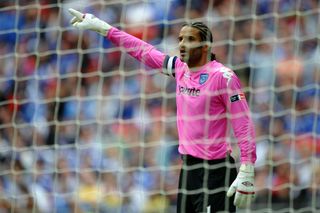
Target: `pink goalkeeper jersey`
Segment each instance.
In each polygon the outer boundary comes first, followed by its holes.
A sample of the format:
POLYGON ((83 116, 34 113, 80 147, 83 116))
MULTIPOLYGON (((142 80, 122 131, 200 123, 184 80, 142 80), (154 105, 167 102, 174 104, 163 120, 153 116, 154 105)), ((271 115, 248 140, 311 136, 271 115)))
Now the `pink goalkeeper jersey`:
POLYGON ((249 162, 254 163, 256 159, 256 151, 254 127, 251 119, 247 102, 241 88, 240 81, 233 71, 216 61, 212 61, 201 67, 196 71, 190 71, 186 63, 182 62, 177 56, 170 57, 157 50, 151 45, 126 33, 113 27, 108 33, 107 38, 116 45, 122 47, 129 54, 148 66, 155 69, 162 68, 162 72, 167 75, 174 77, 176 80, 177 123, 179 138, 179 152, 203 159, 211 160, 224 158, 231 150, 228 138, 230 131, 230 123, 238 143, 241 153, 241 163, 249 162))

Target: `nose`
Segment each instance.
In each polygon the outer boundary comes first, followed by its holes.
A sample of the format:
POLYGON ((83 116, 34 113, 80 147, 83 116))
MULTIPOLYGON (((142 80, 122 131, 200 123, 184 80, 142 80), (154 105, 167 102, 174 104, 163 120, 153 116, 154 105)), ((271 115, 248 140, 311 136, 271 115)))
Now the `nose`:
POLYGON ((179 41, 179 47, 185 47, 185 43, 183 39, 179 41))
POLYGON ((187 48, 187 44, 185 40, 186 39, 183 39, 179 41, 179 45, 180 49, 186 49, 187 48))

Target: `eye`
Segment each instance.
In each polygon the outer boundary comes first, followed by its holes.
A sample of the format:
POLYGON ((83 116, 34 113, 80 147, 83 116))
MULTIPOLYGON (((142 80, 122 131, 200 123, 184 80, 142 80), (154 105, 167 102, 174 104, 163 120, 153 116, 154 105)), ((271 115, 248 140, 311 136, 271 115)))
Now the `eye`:
POLYGON ((178 37, 178 41, 181 42, 182 41, 182 37, 180 37, 182 36, 178 37))
POLYGON ((188 41, 195 41, 195 37, 191 36, 189 36, 188 39, 188 41))

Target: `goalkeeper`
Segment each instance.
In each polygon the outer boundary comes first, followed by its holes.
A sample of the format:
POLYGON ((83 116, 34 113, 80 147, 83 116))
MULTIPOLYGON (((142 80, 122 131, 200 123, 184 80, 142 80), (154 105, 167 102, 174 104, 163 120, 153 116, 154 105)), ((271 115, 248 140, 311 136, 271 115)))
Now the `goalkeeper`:
POLYGON ((216 212, 220 211, 235 212, 237 207, 244 208, 249 206, 254 195, 254 163, 256 159, 256 152, 254 127, 250 117, 248 105, 240 86, 240 82, 234 72, 215 60, 215 56, 211 53, 212 35, 208 27, 201 22, 187 23, 181 29, 178 37, 179 43, 180 57, 171 57, 157 50, 153 46, 118 29, 90 14, 84 14, 73 9, 68 10, 74 16, 71 21, 72 25, 80 29, 86 29, 96 31, 110 40, 114 45, 123 47, 130 55, 146 65, 154 69, 162 69, 162 73, 175 78, 176 82, 177 124, 179 139, 179 151, 183 160, 183 165, 180 173, 177 212, 216 212), (231 147, 227 140, 229 131, 229 122, 231 124, 241 152, 241 164, 238 174, 235 166, 235 160, 230 156, 231 147))

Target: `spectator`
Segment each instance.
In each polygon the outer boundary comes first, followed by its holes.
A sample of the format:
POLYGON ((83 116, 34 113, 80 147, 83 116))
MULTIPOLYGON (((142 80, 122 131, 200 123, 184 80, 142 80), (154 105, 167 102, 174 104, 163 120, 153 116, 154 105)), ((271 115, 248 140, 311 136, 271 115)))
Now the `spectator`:
MULTIPOLYGON (((143 74, 136 75, 143 67, 111 48, 110 43, 93 33, 83 36, 69 28, 69 16, 66 7, 89 5, 84 11, 93 13, 107 21, 128 30, 130 25, 142 19, 142 12, 149 20, 139 24, 137 36, 142 36, 171 55, 176 55, 177 42, 175 37, 182 21, 195 20, 207 22, 213 33, 214 51, 221 62, 242 70, 242 83, 246 85, 255 119, 258 136, 258 153, 266 153, 258 162, 256 177, 258 191, 255 209, 272 206, 293 193, 301 205, 294 208, 310 207, 318 204, 319 194, 316 183, 319 176, 318 171, 313 164, 313 158, 319 155, 320 118, 319 113, 319 60, 318 30, 319 4, 318 0, 250 1, 232 1, 212 0, 208 1, 172 0, 148 2, 100 1, 87 0, 80 5, 74 0, 57 1, 53 0, 21 1, 0 1, 0 147, 0 189, 4 198, 0 201, 0 211, 20 212, 26 209, 45 212, 48 205, 58 212, 80 211, 75 195, 84 185, 75 181, 80 177, 79 170, 85 166, 92 179, 92 189, 102 184, 106 191, 101 194, 101 209, 107 206, 116 211, 142 210, 141 202, 147 202, 152 205, 169 202, 168 213, 176 203, 177 170, 180 160, 176 152, 177 136, 174 121, 175 108, 173 98, 174 84, 157 76, 143 74), (286 163, 268 157, 273 146, 287 148, 282 153, 286 163), (271 195, 272 180, 280 186, 273 191, 275 195, 274 200, 264 199, 271 195), (290 168, 292 175, 281 173, 283 167, 290 168), (144 181, 137 181, 137 177, 144 179, 150 178, 150 186, 144 181), (295 192, 284 184, 298 187, 295 192), (81 159, 86 164, 77 165, 77 159, 81 159), (85 130, 92 122, 96 127, 85 130), (87 52, 80 52, 80 47, 86 47, 87 52), (107 200, 109 195, 114 196, 112 201, 107 200), (79 158, 80 153, 89 159, 79 158), (130 70, 127 76, 123 69, 130 70), (162 165, 170 168, 164 171, 162 165), (296 171, 299 178, 293 178, 296 171), (167 117, 173 120, 162 120, 167 117), (297 171, 294 164, 300 167, 297 171)), ((83 196, 81 207, 87 197, 83 196)), ((98 206, 90 204, 91 209, 98 206)))

